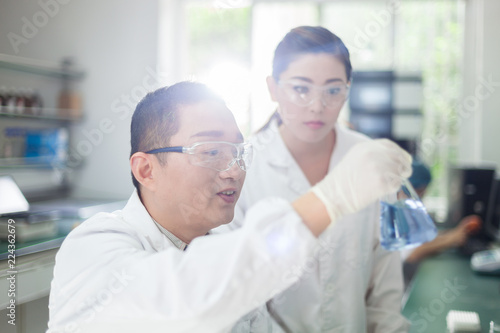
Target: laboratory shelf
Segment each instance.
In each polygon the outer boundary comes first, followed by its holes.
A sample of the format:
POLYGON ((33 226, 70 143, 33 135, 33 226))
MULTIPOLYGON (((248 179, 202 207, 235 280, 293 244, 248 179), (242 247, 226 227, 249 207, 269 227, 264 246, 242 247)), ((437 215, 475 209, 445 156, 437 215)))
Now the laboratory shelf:
POLYGON ((36 74, 58 78, 76 80, 81 79, 85 76, 85 72, 76 68, 68 63, 67 66, 64 61, 60 63, 56 63, 52 62, 34 59, 4 54, 0 54, 0 67, 29 73, 36 74))
POLYGON ((44 157, 30 157, 8 158, 0 158, 0 169, 5 168, 31 168, 54 169, 56 168, 63 169, 67 166, 58 160, 55 160, 53 156, 44 157))
POLYGON ((6 112, 0 109, 0 118, 10 118, 31 119, 45 121, 70 122, 79 122, 82 118, 81 116, 77 117, 73 116, 62 116, 59 114, 72 112, 72 110, 59 109, 53 108, 44 108, 40 109, 41 115, 30 114, 30 108, 26 108, 27 113, 19 114, 6 112))

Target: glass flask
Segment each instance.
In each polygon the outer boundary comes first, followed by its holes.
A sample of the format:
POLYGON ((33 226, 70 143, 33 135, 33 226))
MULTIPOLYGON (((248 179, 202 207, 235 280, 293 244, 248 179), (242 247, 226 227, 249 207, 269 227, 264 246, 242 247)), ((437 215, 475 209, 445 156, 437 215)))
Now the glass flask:
POLYGON ((433 221, 427 212, 425 207, 408 180, 404 180, 401 187, 395 196, 386 196, 381 202, 380 233, 380 240, 383 247, 388 250, 399 250, 412 248, 434 239, 437 234, 437 229, 433 221))

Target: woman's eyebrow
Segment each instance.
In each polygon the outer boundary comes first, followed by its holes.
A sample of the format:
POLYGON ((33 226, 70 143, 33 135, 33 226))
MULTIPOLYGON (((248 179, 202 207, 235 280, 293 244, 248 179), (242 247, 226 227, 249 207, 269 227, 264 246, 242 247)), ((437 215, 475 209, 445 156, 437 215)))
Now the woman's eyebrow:
POLYGON ((338 78, 331 78, 333 79, 329 79, 325 81, 325 84, 337 82, 345 82, 342 79, 338 78))
POLYGON ((289 78, 292 79, 304 81, 310 83, 312 83, 312 80, 306 77, 296 76, 289 78))
MULTIPOLYGON (((310 79, 306 77, 296 76, 290 78, 292 79, 299 80, 310 83, 312 83, 314 82, 310 79)), ((338 78, 332 78, 327 80, 326 80, 324 84, 340 82, 344 82, 342 79, 338 78)))

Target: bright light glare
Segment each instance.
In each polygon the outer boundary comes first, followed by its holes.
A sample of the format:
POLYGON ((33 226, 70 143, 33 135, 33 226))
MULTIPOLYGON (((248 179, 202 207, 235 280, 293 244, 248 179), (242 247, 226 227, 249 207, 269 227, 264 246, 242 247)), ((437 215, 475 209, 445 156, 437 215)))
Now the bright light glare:
POLYGON ((200 80, 206 84, 217 93, 225 100, 228 107, 233 113, 242 131, 248 127, 249 118, 248 113, 250 105, 250 71, 243 66, 233 62, 228 61, 219 63, 213 66, 208 72, 201 76, 200 80))
POLYGON ((282 255, 290 251, 291 248, 293 244, 290 238, 283 234, 283 233, 275 231, 271 231, 267 236, 266 239, 268 247, 274 255, 282 255))

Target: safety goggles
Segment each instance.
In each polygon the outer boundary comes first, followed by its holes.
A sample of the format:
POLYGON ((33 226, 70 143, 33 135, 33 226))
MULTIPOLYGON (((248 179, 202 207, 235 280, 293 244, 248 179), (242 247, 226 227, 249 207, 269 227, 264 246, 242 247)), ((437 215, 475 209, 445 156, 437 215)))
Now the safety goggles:
POLYGON ((295 79, 291 79, 289 80, 280 80, 278 84, 281 89, 285 92, 290 101, 299 106, 303 107, 312 105, 317 98, 321 98, 323 106, 328 107, 334 107, 342 104, 347 98, 350 86, 343 83, 334 83, 321 86, 317 86, 310 83, 295 79))
POLYGON ((242 171, 247 171, 252 161, 253 155, 253 149, 251 143, 233 143, 221 141, 211 141, 207 142, 201 142, 195 143, 188 147, 178 146, 154 149, 146 152, 148 154, 154 154, 166 152, 174 152, 188 154, 189 162, 193 165, 209 168, 220 172, 229 170, 236 162, 242 171))

